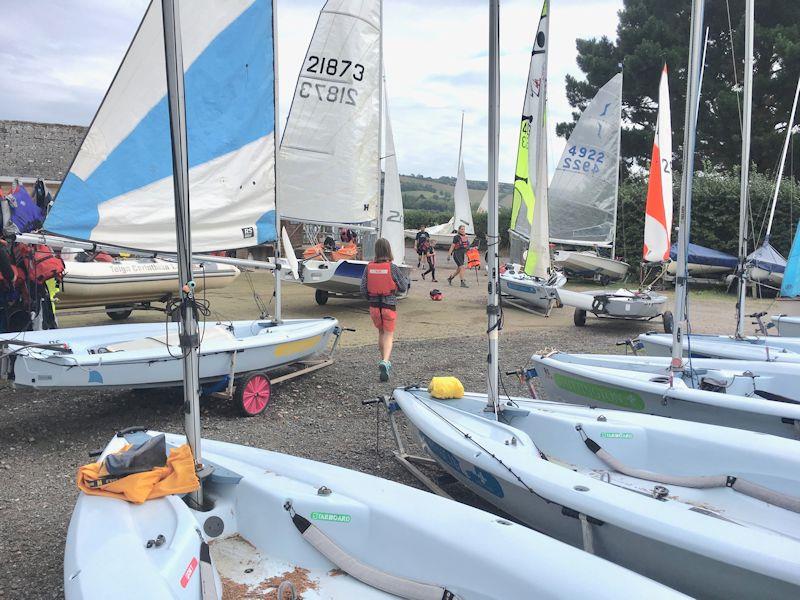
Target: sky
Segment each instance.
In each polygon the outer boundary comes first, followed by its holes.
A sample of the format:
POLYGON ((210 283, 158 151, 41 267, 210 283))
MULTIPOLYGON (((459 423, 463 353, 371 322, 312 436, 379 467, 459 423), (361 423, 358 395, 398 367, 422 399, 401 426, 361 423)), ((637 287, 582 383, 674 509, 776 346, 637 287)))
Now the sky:
MULTIPOLYGON (((461 110, 465 113, 463 155, 468 179, 486 180, 487 165, 488 2, 484 0, 384 0, 384 54, 388 95, 400 173, 456 176, 461 110)), ((146 8, 149 0, 29 0, 7 3, 3 11, 6 25, 0 50, 4 84, 0 100, 0 119, 9 119, 89 125, 146 8)), ((563 150, 564 140, 555 136, 555 123, 569 119, 571 111, 565 96, 565 75, 582 76, 576 64, 575 38, 614 37, 622 0, 555 0, 551 3, 548 89, 549 159, 551 170, 563 150)), ((505 0, 501 2, 501 130, 500 179, 512 182, 519 123, 532 44, 541 10, 541 0, 505 0)), ((323 0, 276 0, 278 27, 279 90, 282 119, 287 115, 299 70, 323 0)))

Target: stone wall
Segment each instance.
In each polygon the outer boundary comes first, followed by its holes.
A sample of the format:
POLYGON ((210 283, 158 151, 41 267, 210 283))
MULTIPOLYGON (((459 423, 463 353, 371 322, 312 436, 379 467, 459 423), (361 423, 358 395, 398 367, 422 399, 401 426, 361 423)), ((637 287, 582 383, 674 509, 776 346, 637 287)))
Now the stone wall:
POLYGON ((45 180, 60 181, 65 177, 71 163, 86 133, 86 127, 70 125, 0 120, 0 176, 11 177, 41 178, 45 180))

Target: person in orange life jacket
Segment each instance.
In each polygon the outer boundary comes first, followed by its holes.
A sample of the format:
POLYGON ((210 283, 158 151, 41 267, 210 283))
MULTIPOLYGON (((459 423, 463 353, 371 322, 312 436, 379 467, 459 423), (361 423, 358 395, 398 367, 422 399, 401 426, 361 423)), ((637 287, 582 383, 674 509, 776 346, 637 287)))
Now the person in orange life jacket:
POLYGON ((457 268, 454 274, 448 277, 448 284, 451 285, 453 280, 456 276, 460 276, 460 281, 461 287, 468 287, 464 279, 465 269, 465 262, 466 252, 470 245, 465 226, 460 225, 457 233, 454 237, 448 253, 448 262, 452 256, 457 268))
POLYGON ((424 256, 428 266, 428 269, 421 274, 423 281, 427 274, 431 274, 432 279, 430 280, 433 282, 439 282, 436 278, 435 271, 435 261, 436 263, 435 251, 432 243, 428 241, 425 246, 423 250, 424 256))
POLYGON ((389 242, 383 238, 379 238, 375 244, 375 258, 365 268, 360 287, 361 293, 370 303, 370 315, 375 326, 378 330, 378 345, 381 358, 379 365, 379 375, 381 381, 388 381, 391 368, 390 359, 396 322, 396 314, 397 294, 406 292, 408 288, 408 280, 393 262, 393 256, 389 242))

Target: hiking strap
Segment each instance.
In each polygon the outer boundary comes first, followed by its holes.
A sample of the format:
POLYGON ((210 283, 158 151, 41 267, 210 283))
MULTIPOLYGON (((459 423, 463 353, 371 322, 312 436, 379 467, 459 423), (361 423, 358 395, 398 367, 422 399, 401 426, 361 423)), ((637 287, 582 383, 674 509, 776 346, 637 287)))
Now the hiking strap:
POLYGON ((726 475, 704 476, 677 476, 657 473, 642 469, 638 469, 627 466, 605 450, 587 435, 579 425, 578 430, 586 446, 604 463, 616 471, 628 476, 658 483, 700 489, 705 489, 725 487, 731 488, 740 493, 793 512, 800 513, 800 498, 772 490, 763 486, 735 476, 726 475))
POLYGON ((457 600, 457 596, 445 588, 436 585, 423 583, 384 572, 360 561, 353 556, 349 554, 318 528, 305 518, 295 512, 289 500, 284 506, 289 513, 295 526, 305 540, 330 561, 339 568, 355 578, 370 586, 409 600, 457 600))

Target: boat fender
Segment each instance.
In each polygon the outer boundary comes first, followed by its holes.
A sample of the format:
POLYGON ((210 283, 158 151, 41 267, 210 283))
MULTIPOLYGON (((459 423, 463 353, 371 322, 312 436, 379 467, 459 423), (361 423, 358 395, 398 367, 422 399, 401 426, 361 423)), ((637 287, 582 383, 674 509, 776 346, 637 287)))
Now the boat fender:
POLYGON ((580 425, 576 427, 580 433, 586 446, 603 462, 616 471, 628 476, 668 485, 674 485, 699 489, 705 489, 727 487, 745 495, 758 499, 773 505, 800 514, 800 498, 781 493, 752 482, 731 475, 699 476, 678 476, 655 473, 647 470, 631 468, 626 465, 604 450, 595 441, 588 437, 580 425))
POLYGON ((287 501, 284 506, 302 537, 331 562, 346 573, 368 585, 394 595, 411 600, 457 600, 457 596, 445 588, 437 585, 418 582, 410 579, 390 574, 363 563, 340 547, 320 529, 314 525, 308 520, 294 511, 291 501, 287 501))

